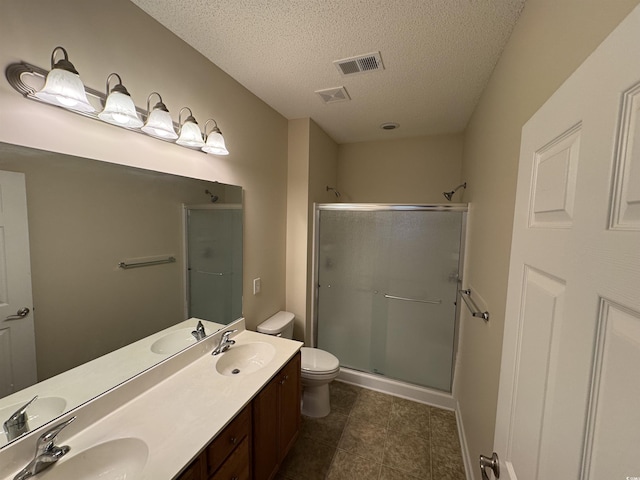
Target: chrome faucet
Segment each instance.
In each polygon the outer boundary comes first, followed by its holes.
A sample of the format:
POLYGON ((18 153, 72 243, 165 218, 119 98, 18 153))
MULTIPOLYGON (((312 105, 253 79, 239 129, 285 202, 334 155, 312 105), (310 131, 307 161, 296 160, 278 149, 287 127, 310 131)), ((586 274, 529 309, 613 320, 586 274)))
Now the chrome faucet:
POLYGON ((3 423, 3 429, 7 437, 7 441, 11 441, 29 431, 28 418, 26 411, 29 406, 38 398, 36 394, 29 402, 24 405, 13 414, 3 423))
POLYGON ((201 321, 198 321, 198 323, 196 327, 196 330, 192 331, 191 333, 198 342, 206 337, 206 333, 203 325, 201 321))
POLYGON ((36 443, 36 452, 33 460, 14 477, 14 480, 24 480, 34 476, 40 472, 50 467, 61 458, 70 450, 70 446, 63 446, 59 447, 55 445, 56 436, 67 426, 77 418, 74 416, 68 420, 55 426, 44 433, 39 437, 36 443))
POLYGON ((217 355, 226 351, 230 348, 231 345, 235 344, 235 340, 229 339, 230 335, 238 331, 237 328, 233 330, 229 330, 223 333, 221 337, 220 341, 217 347, 213 350, 212 355, 217 355))

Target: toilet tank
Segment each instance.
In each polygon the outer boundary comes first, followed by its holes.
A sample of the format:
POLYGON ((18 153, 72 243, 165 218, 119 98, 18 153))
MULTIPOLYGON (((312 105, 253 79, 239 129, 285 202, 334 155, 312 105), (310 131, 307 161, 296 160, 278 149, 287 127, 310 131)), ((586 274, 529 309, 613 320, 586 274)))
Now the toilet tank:
POLYGON ((260 333, 279 336, 289 339, 292 339, 295 314, 285 311, 279 311, 257 326, 257 331, 260 333))

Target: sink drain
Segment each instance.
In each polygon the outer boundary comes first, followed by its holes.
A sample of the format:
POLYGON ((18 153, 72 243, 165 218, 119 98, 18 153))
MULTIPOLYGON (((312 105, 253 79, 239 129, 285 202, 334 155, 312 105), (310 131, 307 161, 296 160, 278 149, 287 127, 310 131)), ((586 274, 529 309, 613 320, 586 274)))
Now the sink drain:
POLYGON ((240 369, 239 369, 235 368, 237 369, 233 369, 231 373, 235 375, 236 374, 240 373, 240 369))

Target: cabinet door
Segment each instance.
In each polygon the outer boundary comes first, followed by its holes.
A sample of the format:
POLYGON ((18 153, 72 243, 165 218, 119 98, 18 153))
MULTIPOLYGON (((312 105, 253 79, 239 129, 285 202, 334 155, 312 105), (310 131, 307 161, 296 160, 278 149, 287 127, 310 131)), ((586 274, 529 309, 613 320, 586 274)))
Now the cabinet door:
POLYGON ((278 402, 280 383, 280 376, 278 375, 253 399, 253 466, 254 480, 268 480, 274 475, 279 465, 278 430, 278 402))
POLYGON ((279 438, 279 462, 281 462, 294 444, 301 426, 301 358, 299 353, 283 368, 279 376, 280 380, 280 403, 279 407, 280 415, 279 438))

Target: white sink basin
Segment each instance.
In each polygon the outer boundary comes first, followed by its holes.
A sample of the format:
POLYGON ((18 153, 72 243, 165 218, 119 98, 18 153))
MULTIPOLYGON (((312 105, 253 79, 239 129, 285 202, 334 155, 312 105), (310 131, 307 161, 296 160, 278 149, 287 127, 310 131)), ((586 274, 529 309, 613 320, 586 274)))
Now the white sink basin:
POLYGON ((194 328, 183 328, 169 333, 157 340, 151 345, 151 351, 158 354, 173 354, 197 342, 191 332, 195 330, 195 326, 194 328))
MULTIPOLYGON (((38 397, 27 409, 27 413, 29 429, 31 431, 41 426, 62 414, 65 410, 67 403, 65 399, 58 397, 38 397)), ((14 404, 0 409, 0 446, 7 444, 7 438, 2 429, 2 423, 10 417, 14 413, 27 403, 28 399, 23 402, 14 404)))
POLYGON ((252 373, 260 369, 269 363, 275 357, 275 348, 270 344, 263 342, 256 342, 232 346, 224 353, 220 354, 215 366, 218 373, 228 376, 233 376, 252 373))
POLYGON ((56 480, 87 480, 91 479, 110 480, 135 480, 142 472, 147 462, 149 451, 145 442, 136 438, 122 438, 103 443, 87 449, 75 452, 72 443, 70 452, 54 465, 38 474, 37 479, 56 480))

